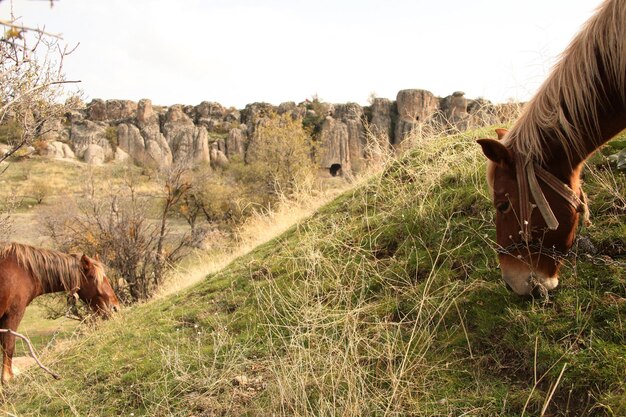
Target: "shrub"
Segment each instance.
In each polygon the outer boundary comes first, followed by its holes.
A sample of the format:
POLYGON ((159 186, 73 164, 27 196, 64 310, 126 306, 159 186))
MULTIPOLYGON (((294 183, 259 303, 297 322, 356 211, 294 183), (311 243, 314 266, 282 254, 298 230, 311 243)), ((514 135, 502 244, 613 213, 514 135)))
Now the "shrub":
POLYGON ((299 120, 295 120, 287 114, 281 115, 274 114, 259 125, 247 153, 247 157, 250 167, 264 187, 265 191, 271 194, 278 195, 282 194, 288 196, 308 183, 315 170, 311 156, 314 152, 311 138, 299 120))
POLYGON ((42 204, 45 198, 46 198, 51 194, 52 190, 49 184, 43 181, 35 181, 32 185, 31 192, 32 196, 37 204, 42 204))
POLYGON ((119 143, 118 131, 116 126, 110 126, 106 128, 105 132, 105 136, 110 145, 113 152, 114 154, 116 150, 119 143))
POLYGON ((174 235, 169 233, 169 225, 174 209, 189 190, 188 170, 175 166, 169 171, 161 174, 160 182, 161 192, 157 195, 145 196, 139 195, 137 179, 128 175, 125 185, 111 188, 108 194, 99 195, 93 180, 87 184, 86 194, 82 200, 59 208, 56 212, 52 210, 44 215, 42 223, 58 248, 66 252, 81 251, 92 254, 99 254, 110 269, 109 275, 122 281, 124 285, 115 285, 118 280, 113 280, 119 297, 129 303, 147 299, 156 291, 163 282, 167 270, 181 259, 190 243, 188 234, 174 235), (155 200, 159 202, 157 211, 155 214, 155 200))
POLYGON ((16 144, 20 142, 23 136, 24 132, 18 121, 12 120, 0 125, 0 142, 5 144, 12 145, 16 144))

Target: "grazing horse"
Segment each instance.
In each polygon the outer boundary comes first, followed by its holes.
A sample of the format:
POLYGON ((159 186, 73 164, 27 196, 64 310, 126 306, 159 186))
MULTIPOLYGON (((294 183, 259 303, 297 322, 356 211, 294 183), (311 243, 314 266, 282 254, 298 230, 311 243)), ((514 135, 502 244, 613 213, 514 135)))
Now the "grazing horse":
POLYGON ((586 211, 585 198, 580 186, 580 174, 585 160, 598 148, 626 127, 626 0, 608 0, 602 4, 565 51, 547 79, 526 107, 520 117, 509 131, 501 129, 497 131, 499 140, 483 139, 478 141, 488 160, 487 176, 496 210, 496 234, 502 277, 514 292, 521 295, 542 295, 558 285, 558 274, 563 258, 573 245, 580 214, 586 211))
MULTIPOLYGON (((64 291, 77 296, 91 307, 97 315, 108 318, 111 310, 119 309, 119 302, 105 274, 103 266, 100 262, 85 255, 69 255, 59 252, 16 243, 0 243, 0 327, 16 331, 25 311, 26 306, 36 297, 43 294, 64 291)), ((0 334, 3 351, 2 383, 7 382, 13 378, 12 359, 15 347, 15 336, 9 333, 0 334)))

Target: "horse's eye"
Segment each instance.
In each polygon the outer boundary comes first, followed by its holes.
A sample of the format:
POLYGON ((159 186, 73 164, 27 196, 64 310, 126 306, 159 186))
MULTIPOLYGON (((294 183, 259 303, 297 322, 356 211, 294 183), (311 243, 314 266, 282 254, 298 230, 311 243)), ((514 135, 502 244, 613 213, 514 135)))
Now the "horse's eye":
POLYGON ((503 213, 507 213, 510 209, 510 204, 507 200, 507 202, 502 202, 497 204, 496 207, 499 212, 505 214, 503 213))

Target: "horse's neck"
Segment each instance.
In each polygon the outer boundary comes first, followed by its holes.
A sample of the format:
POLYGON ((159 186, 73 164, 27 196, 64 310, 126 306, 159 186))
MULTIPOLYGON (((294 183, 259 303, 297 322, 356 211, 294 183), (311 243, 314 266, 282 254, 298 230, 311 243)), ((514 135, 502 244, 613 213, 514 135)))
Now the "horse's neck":
MULTIPOLYGON (((545 149, 545 153, 550 155, 546 163, 552 173, 561 178, 567 183, 567 178, 575 175, 576 179, 582 168, 582 164, 599 148, 626 128, 626 106, 619 104, 609 108, 599 105, 599 113, 598 117, 599 121, 599 129, 598 134, 594 137, 585 137, 582 149, 578 152, 571 149, 563 149, 563 145, 555 140, 546 142, 547 149, 545 149)), ((622 103, 624 99, 621 97, 616 97, 613 103, 622 103)))
POLYGON ((66 292, 70 292, 75 291, 79 288, 78 284, 76 288, 68 288, 59 280, 55 280, 44 284, 37 280, 35 280, 37 283, 36 296, 53 293, 66 292))

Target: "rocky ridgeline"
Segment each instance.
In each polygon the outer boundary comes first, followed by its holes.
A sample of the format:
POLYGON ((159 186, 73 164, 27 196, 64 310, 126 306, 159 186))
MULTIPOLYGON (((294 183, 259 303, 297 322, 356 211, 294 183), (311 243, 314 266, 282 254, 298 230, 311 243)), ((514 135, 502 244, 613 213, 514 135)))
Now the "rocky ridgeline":
POLYGON ((311 129, 320 143, 320 168, 330 170, 333 175, 340 170, 345 173, 357 169, 366 157, 366 145, 368 137, 375 137, 382 145, 390 147, 399 145, 410 131, 421 123, 433 120, 441 120, 463 130, 473 114, 493 107, 490 103, 480 100, 467 100, 461 91, 440 99, 427 90, 400 90, 395 101, 376 97, 370 105, 365 107, 352 103, 334 105, 325 103, 307 101, 297 104, 290 102, 275 106, 265 103, 253 103, 240 110, 225 107, 217 103, 203 102, 196 106, 178 105, 167 107, 154 107, 149 99, 143 99, 137 103, 126 100, 94 100, 82 110, 68 115, 68 123, 59 122, 48 136, 48 145, 39 152, 57 158, 77 158, 91 164, 101 164, 108 161, 132 159, 136 164, 164 168, 178 162, 197 164, 208 163, 214 166, 225 166, 233 157, 245 161, 247 156, 255 148, 255 129, 273 114, 288 114, 311 129))

